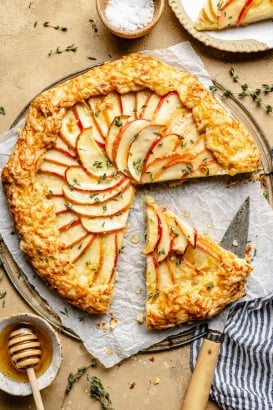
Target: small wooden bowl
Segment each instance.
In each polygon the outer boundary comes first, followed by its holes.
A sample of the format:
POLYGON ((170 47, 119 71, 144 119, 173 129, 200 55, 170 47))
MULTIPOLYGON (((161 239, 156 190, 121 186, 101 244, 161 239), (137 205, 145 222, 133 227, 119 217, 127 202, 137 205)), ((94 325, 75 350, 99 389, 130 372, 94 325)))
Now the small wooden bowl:
POLYGON ((98 14, 101 20, 106 27, 115 35, 122 38, 129 39, 134 39, 142 37, 150 32, 155 26, 158 22, 162 14, 164 8, 164 4, 165 0, 154 0, 154 13, 152 21, 147 25, 135 31, 128 31, 120 30, 110 23, 105 14, 105 10, 107 6, 108 0, 96 0, 96 5, 98 14))

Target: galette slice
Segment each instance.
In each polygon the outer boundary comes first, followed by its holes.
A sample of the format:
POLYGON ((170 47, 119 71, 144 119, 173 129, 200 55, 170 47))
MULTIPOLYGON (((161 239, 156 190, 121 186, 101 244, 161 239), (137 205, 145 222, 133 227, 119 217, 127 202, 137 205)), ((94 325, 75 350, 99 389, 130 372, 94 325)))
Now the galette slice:
POLYGON ((146 279, 147 294, 146 299, 146 325, 148 329, 162 329, 197 320, 202 320, 210 318, 218 313, 227 305, 244 296, 247 279, 253 269, 244 259, 238 258, 235 254, 222 248, 212 239, 207 235, 202 234, 170 210, 157 204, 152 197, 146 197, 146 245, 142 252, 147 256, 146 279))
POLYGON ((199 31, 208 30, 220 30, 234 27, 245 26, 249 24, 270 19, 273 18, 273 0, 205 0, 205 1, 198 18, 194 25, 195 29, 199 31))

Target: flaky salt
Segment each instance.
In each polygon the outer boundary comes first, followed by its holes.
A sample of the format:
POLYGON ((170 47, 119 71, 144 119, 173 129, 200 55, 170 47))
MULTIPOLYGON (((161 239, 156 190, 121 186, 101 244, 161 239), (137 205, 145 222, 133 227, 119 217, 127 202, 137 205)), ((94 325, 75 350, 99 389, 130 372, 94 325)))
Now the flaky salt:
POLYGON ((110 23, 118 29, 129 32, 133 32, 148 25, 152 20, 154 12, 154 4, 153 0, 109 0, 106 8, 105 13, 106 17, 110 23))

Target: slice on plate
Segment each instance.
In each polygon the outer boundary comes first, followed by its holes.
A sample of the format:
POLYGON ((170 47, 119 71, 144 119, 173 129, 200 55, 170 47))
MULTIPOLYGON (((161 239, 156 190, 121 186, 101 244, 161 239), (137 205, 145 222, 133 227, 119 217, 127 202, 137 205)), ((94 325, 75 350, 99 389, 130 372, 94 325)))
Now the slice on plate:
POLYGON ((252 269, 245 259, 238 258, 235 254, 222 248, 208 236, 202 234, 168 209, 157 205, 151 196, 146 198, 147 226, 146 245, 142 252, 147 256, 146 279, 147 296, 146 301, 146 324, 148 329, 163 329, 195 320, 202 320, 210 318, 218 313, 228 304, 244 296, 247 279, 252 269), (156 231, 157 239, 154 237, 156 231), (157 218, 159 222, 155 222, 157 218))
POLYGON ((199 31, 208 30, 220 30, 235 27, 245 26, 249 24, 270 19, 273 19, 273 4, 272 0, 205 0, 197 20, 194 25, 195 29, 199 31))
MULTIPOLYGON (((24 127, 20 131, 17 143, 2 173, 2 180, 7 199, 21 243, 21 248, 38 274, 65 299, 74 305, 90 313, 102 313, 107 311, 113 294, 117 261, 136 187, 142 184, 226 174, 233 175, 257 170, 260 164, 260 156, 253 140, 247 131, 202 84, 194 75, 149 56, 132 54, 115 61, 108 62, 42 93, 31 104, 24 127)), ((165 210, 155 216, 151 213, 152 226, 150 243, 146 248, 150 265, 154 267, 149 250, 158 247, 158 256, 156 260, 161 272, 165 263, 173 266, 170 257, 174 251, 181 256, 186 245, 185 239, 173 237, 173 232, 166 230, 165 210), (163 231, 158 242, 153 230, 163 231)), ((194 244, 193 232, 189 229, 189 243, 194 244)))

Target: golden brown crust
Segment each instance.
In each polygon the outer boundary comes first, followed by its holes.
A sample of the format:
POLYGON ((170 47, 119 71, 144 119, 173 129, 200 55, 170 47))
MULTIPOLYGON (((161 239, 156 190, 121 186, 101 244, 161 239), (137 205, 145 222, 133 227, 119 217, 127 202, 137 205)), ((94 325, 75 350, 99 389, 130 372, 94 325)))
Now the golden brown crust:
MULTIPOLYGON (((37 177, 38 172, 48 150, 53 147, 60 132, 64 117, 75 104, 91 97, 107 95, 113 91, 123 94, 128 92, 149 89, 161 96, 175 90, 186 108, 192 111, 193 118, 200 133, 204 133, 207 146, 218 160, 220 167, 224 167, 224 171, 232 175, 239 172, 251 172, 257 168, 260 158, 254 143, 250 137, 201 84, 194 76, 180 69, 169 66, 153 58, 137 54, 132 54, 121 59, 96 67, 81 75, 44 92, 34 100, 30 107, 24 128, 20 130, 17 144, 2 174, 2 180, 10 208, 21 242, 21 247, 40 276, 63 297, 76 306, 89 312, 105 312, 109 306, 113 289, 113 277, 104 283, 88 283, 88 270, 79 273, 69 257, 68 253, 56 224, 55 205, 48 194, 46 186, 37 177), (232 145, 227 144, 232 136, 232 145)), ((113 242, 118 240, 113 237, 113 242)))
POLYGON ((147 270, 147 278, 148 282, 147 287, 149 291, 146 303, 146 323, 148 329, 163 329, 192 321, 208 319, 214 316, 221 311, 224 307, 245 295, 246 281, 253 268, 243 259, 237 258, 232 252, 224 250, 212 240, 210 238, 197 234, 197 240, 195 249, 190 244, 187 250, 181 261, 177 255, 172 254, 169 261, 163 262, 165 266, 160 274, 162 275, 165 268, 166 276, 170 275, 170 269, 171 259, 179 262, 180 278, 172 284, 156 290, 151 288, 152 284, 149 284, 149 270, 147 270), (203 257, 203 267, 197 256, 201 249, 206 255, 206 265, 203 257), (217 263, 217 267, 215 270, 215 263, 217 263))

